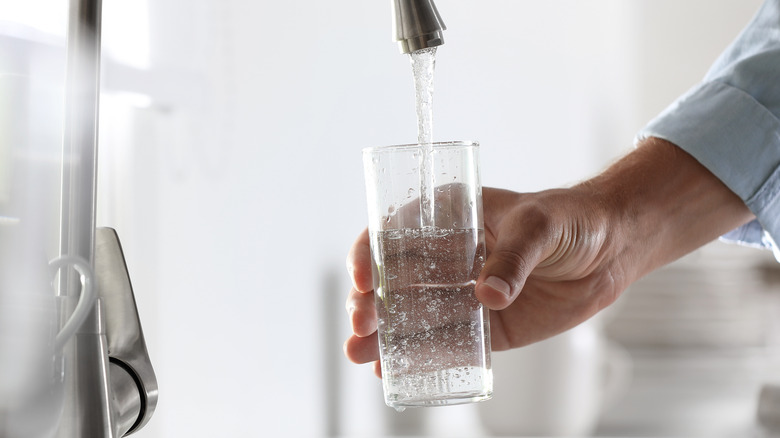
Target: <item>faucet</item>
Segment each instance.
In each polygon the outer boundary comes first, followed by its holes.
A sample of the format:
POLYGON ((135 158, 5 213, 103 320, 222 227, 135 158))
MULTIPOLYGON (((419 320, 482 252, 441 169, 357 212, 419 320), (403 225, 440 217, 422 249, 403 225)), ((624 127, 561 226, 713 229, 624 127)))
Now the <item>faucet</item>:
MULTIPOLYGON (((132 434, 148 423, 157 405, 158 386, 156 377, 150 361, 124 256, 116 231, 110 228, 96 228, 95 234, 94 269, 85 268, 83 272, 93 278, 95 295, 91 301, 92 309, 66 344, 61 354, 65 362, 63 370, 62 411, 56 427, 56 437, 61 438, 90 437, 101 438, 118 438, 132 434)), ((64 262, 53 266, 56 270, 74 262, 66 258, 64 262)))
POLYGON ((115 230, 110 228, 96 228, 95 271, 99 302, 104 310, 106 355, 108 360, 108 379, 111 396, 111 405, 112 427, 117 437, 131 434, 147 424, 156 408, 158 395, 158 384, 149 356, 131 284, 119 238, 115 230))
POLYGON ((443 32, 446 28, 436 7, 433 0, 393 0, 392 6, 393 10, 392 16, 393 22, 393 39, 398 42, 401 53, 406 54, 416 51, 438 46, 444 44, 443 32))
POLYGON ((59 278, 58 293, 62 298, 79 300, 78 311, 83 300, 87 309, 79 325, 62 345, 63 371, 63 403, 55 433, 56 438, 118 438, 136 432, 148 422, 157 404, 158 385, 148 354, 128 273, 119 240, 113 229, 95 227, 95 205, 97 178, 97 121, 99 105, 99 91, 102 0, 69 0, 65 110, 60 233, 60 252, 63 260, 78 260, 85 272, 92 272, 96 291, 86 299, 86 286, 80 290, 79 279, 71 269, 63 269, 59 278))

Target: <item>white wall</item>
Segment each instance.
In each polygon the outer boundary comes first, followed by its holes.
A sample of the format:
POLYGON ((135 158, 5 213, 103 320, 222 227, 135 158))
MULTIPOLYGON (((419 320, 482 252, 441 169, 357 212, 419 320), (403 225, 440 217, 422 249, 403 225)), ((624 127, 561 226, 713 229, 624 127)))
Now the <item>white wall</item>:
MULTIPOLYGON (((348 247, 366 221, 360 152, 361 147, 411 142, 415 137, 411 68, 390 39, 390 7, 387 1, 324 1, 166 0, 150 2, 150 69, 135 70, 106 59, 103 84, 106 92, 102 126, 100 222, 117 228, 123 241, 160 386, 160 403, 155 418, 138 437, 287 436, 321 436, 337 430, 357 436, 375 434, 385 420, 378 385, 369 370, 341 360, 341 342, 347 330, 343 304, 349 285, 343 266, 348 247), (118 89, 151 96, 151 106, 115 94, 118 89)), ((645 121, 704 74, 708 64, 752 14, 759 1, 654 0, 442 1, 436 2, 448 26, 437 64, 434 137, 439 140, 474 139, 482 142, 483 183, 524 191, 571 183, 594 173, 631 146, 633 135, 645 121)))

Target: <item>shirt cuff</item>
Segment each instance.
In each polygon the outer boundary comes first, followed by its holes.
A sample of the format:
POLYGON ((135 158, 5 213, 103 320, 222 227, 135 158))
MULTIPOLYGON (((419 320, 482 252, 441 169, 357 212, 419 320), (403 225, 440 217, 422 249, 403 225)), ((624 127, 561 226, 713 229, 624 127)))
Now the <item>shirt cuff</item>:
POLYGON ((637 136, 637 141, 650 137, 657 137, 675 144, 694 157, 742 199, 757 219, 725 235, 725 239, 773 249, 776 257, 780 252, 774 242, 780 242, 780 121, 765 107, 751 96, 739 89, 718 81, 699 84, 652 120, 637 136))

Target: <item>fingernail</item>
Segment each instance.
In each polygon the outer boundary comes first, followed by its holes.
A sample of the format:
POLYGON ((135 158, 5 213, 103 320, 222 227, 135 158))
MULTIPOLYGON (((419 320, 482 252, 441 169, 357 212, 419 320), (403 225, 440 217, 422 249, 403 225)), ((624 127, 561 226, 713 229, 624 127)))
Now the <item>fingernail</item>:
POLYGON ((495 276, 490 276, 482 283, 488 286, 497 291, 507 296, 508 297, 511 292, 511 288, 509 284, 503 280, 495 276))

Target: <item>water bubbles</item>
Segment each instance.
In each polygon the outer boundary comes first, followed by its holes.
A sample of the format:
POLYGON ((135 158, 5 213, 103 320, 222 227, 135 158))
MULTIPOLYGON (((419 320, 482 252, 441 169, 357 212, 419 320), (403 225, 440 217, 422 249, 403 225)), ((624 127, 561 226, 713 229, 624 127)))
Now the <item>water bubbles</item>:
POLYGON ((404 234, 404 233, 399 230, 392 230, 387 232, 386 233, 386 237, 390 240, 397 240, 403 238, 404 234))
MULTIPOLYGON (((470 269, 480 252, 454 259, 452 253, 441 249, 464 240, 468 242, 477 241, 472 231, 420 227, 415 229, 389 230, 371 238, 379 241, 384 265, 379 275, 384 277, 382 282, 387 289, 386 307, 378 308, 378 318, 383 316, 388 323, 380 329, 380 346, 382 355, 384 382, 388 404, 406 404, 410 398, 418 399, 450 390, 465 391, 482 391, 484 369, 471 364, 480 364, 484 353, 483 315, 473 294, 475 283, 472 277, 450 276, 455 265, 470 269)), ((476 270, 465 269, 475 278, 476 270)))

